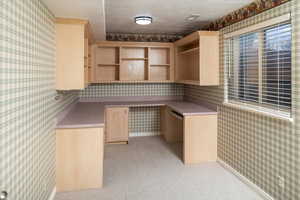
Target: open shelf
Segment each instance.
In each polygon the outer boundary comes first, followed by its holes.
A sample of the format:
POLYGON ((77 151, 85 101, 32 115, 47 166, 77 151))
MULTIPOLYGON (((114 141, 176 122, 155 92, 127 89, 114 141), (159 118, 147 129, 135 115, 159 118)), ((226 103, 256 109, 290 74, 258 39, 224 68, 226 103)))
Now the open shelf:
POLYGON ((124 59, 135 59, 133 60, 140 59, 144 59, 148 58, 148 48, 142 47, 122 47, 121 54, 121 58, 124 59))
POLYGON ((151 65, 161 65, 170 64, 170 49, 168 48, 150 48, 149 52, 150 51, 151 65))
POLYGON ((134 60, 132 61, 137 60, 148 60, 148 58, 122 58, 122 60, 134 60))
POLYGON ((170 80, 170 70, 169 65, 151 65, 149 71, 150 77, 149 75, 151 81, 152 80, 156 80, 163 81, 170 80))
POLYGON ((120 80, 146 80, 147 78, 147 61, 141 60, 123 60, 122 63, 120 73, 120 80))
POLYGON ((99 67, 103 67, 112 66, 119 66, 121 64, 98 64, 99 67))
POLYGON ((175 42, 176 62, 176 78, 176 82, 187 84, 196 85, 210 86, 214 86, 219 84, 219 33, 214 31, 197 31, 175 42))
POLYGON ((197 47, 183 51, 180 52, 181 55, 183 55, 195 52, 195 51, 199 51, 199 47, 197 47))
POLYGON ((167 43, 127 42, 120 42, 105 41, 95 44, 97 47, 95 67, 95 83, 140 83, 155 82, 159 83, 170 82, 174 82, 174 51, 172 43, 167 43))
POLYGON ((110 46, 99 46, 96 49, 95 67, 94 71, 95 75, 94 80, 95 78, 95 82, 104 80, 105 81, 115 81, 119 80, 120 51, 120 47, 110 46))
POLYGON ((119 63, 120 53, 120 49, 117 47, 98 47, 96 51, 97 51, 96 54, 97 54, 96 61, 97 64, 107 63, 112 64, 117 64, 119 63))
POLYGON ((154 66, 155 67, 169 67, 171 65, 169 64, 151 64, 150 67, 154 66))
POLYGON ((105 66, 104 65, 98 66, 95 70, 95 76, 96 74, 95 82, 104 80, 107 81, 112 81, 119 80, 119 68, 118 66, 108 65, 105 66))

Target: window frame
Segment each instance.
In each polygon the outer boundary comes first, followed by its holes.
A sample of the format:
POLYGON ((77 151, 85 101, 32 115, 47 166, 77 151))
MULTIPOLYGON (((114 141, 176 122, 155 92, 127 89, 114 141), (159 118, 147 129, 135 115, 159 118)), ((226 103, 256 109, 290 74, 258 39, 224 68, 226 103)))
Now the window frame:
MULTIPOLYGON (((265 104, 263 101, 263 61, 265 45, 264 44, 265 34, 264 34, 267 29, 277 25, 291 24, 291 15, 290 13, 260 23, 234 32, 229 33, 224 35, 224 50, 228 49, 228 45, 227 41, 243 35, 254 33, 258 33, 258 70, 258 101, 254 102, 248 101, 229 99, 229 83, 231 72, 234 69, 234 76, 238 76, 237 81, 234 77, 234 87, 237 88, 239 87, 239 67, 235 67, 237 61, 241 57, 233 57, 231 62, 226 61, 226 53, 224 52, 225 65, 225 70, 224 68, 225 75, 224 100, 223 104, 226 105, 257 112, 269 115, 279 118, 287 119, 290 121, 292 121, 292 91, 292 82, 291 85, 291 107, 284 110, 276 110, 275 106, 265 104)), ((234 43, 230 44, 232 49, 240 55, 240 49, 238 44, 236 48, 236 45, 233 39, 230 41, 234 43)), ((291 76, 292 79, 292 73, 291 76)))

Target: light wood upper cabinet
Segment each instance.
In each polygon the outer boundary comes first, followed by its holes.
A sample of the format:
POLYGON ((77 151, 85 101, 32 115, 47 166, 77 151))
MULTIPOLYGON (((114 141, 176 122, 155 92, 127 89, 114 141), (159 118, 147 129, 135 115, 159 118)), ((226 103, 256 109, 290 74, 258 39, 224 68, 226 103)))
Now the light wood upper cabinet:
POLYGON ((83 89, 88 85, 89 81, 88 77, 89 69, 89 46, 92 40, 91 35, 89 29, 89 25, 88 21, 84 20, 70 19, 65 19, 58 18, 56 21, 56 90, 79 90, 83 89))
POLYGON ((205 86, 214 86, 219 85, 219 32, 213 31, 197 31, 175 42, 176 69, 176 74, 175 76, 176 82, 188 84, 198 85, 205 86))
POLYGON ((111 108, 107 108, 105 114, 105 122, 106 120, 105 127, 106 131, 105 129, 106 142, 110 143, 119 142, 128 142, 129 133, 128 126, 128 115, 129 109, 126 107, 113 107, 111 108))
POLYGON ((107 82, 112 83, 116 82, 120 83, 133 82, 174 82, 174 52, 173 43, 140 42, 123 42, 101 41, 94 45, 94 60, 95 62, 93 66, 94 76, 93 83, 103 83, 107 82))

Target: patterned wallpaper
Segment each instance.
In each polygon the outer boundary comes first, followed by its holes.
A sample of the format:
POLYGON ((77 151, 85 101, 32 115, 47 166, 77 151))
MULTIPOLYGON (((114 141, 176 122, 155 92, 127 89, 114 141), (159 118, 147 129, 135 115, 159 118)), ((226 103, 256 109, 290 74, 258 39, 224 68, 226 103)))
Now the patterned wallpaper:
POLYGON ((293 196, 292 197, 296 199, 300 199, 300 92, 299 94, 300 88, 300 32, 300 0, 291 0, 292 10, 292 16, 293 36, 292 34, 293 40, 293 58, 292 56, 293 61, 292 65, 293 91, 293 115, 294 119, 292 135, 297 139, 292 144, 296 145, 292 147, 293 149, 293 156, 288 157, 293 164, 291 176, 293 176, 293 184, 295 184, 292 191, 293 196), (295 154, 298 156, 294 159, 295 154), (296 171, 294 170, 296 167, 296 171))
POLYGON ((136 83, 130 83, 126 84, 95 84, 91 85, 83 91, 80 92, 80 98, 100 97, 115 96, 113 97, 120 96, 182 96, 183 94, 183 87, 181 84, 159 83, 148 83, 144 84, 136 83))
POLYGON ((147 34, 129 33, 106 33, 106 40, 111 41, 126 41, 145 42, 173 42, 182 38, 183 37, 179 35, 175 35, 157 34, 147 34))
MULTIPOLYGON (((47 200, 54 186, 55 138, 55 115, 71 102, 75 100, 78 94, 75 92, 64 94, 62 99, 57 102, 53 99, 56 94, 54 87, 54 70, 55 52, 53 14, 38 0, 12 0, 0 2, 1 21, 0 44, 2 52, 0 56, 1 95, 0 99, 1 111, 1 146, 0 161, 1 177, 0 187, 8 190, 11 199, 18 200, 47 200)), ((292 123, 227 107, 222 105, 223 95, 223 74, 221 73, 221 87, 211 87, 184 86, 186 98, 196 101, 204 99, 219 106, 218 156, 223 160, 255 183, 278 200, 299 200, 300 154, 300 108, 300 94, 294 93, 294 109, 295 128, 292 123), (285 187, 284 192, 277 187, 277 174, 285 178, 285 187)), ((139 96, 158 95, 183 95, 183 86, 175 84, 150 84, 144 85, 136 84, 120 85, 116 84, 108 85, 92 85, 86 90, 80 93, 80 97, 85 97, 135 95, 139 96)), ((135 132, 154 132, 159 130, 159 110, 155 108, 134 108, 130 116, 130 131, 135 132), (144 126, 140 125, 146 122, 150 122, 144 126)), ((300 61, 300 32, 300 24, 299 20, 300 12, 300 1, 292 0, 293 9, 294 39, 294 49, 297 54, 294 58, 293 77, 294 91, 300 91, 300 74, 298 66, 300 61)), ((227 33, 290 11, 290 2, 225 28, 220 32, 227 33)), ((223 67, 221 63, 221 72, 224 72, 223 67)))
POLYGON ((220 39, 220 51, 223 52, 223 34, 240 29, 247 26, 287 13, 291 12, 291 4, 297 4, 298 8, 296 11, 296 6, 293 6, 293 11, 294 38, 298 37, 298 42, 294 40, 294 53, 298 51, 298 57, 294 56, 293 77, 293 97, 294 123, 287 121, 281 120, 255 113, 253 113, 222 105, 224 90, 224 62, 222 52, 220 57, 220 87, 207 87, 185 86, 185 98, 190 100, 197 101, 204 100, 218 105, 219 116, 218 125, 218 157, 261 188, 277 200, 299 200, 299 180, 300 170, 299 159, 300 133, 299 122, 299 109, 300 99, 297 90, 300 86, 299 68, 296 67, 295 63, 299 63, 299 50, 300 46, 299 39, 300 34, 299 29, 300 24, 298 16, 296 23, 296 12, 300 15, 300 1, 295 0, 252 17, 225 28, 221 30, 220 39), (285 180, 285 187, 283 191, 278 184, 277 176, 282 176, 285 180), (294 124, 298 131, 293 131, 295 130, 294 124))
POLYGON ((0 30, 0 47, 1 51, 0 58, 0 90, 1 94, 0 99, 0 109, 1 130, 0 139, 1 145, 0 154, 0 188, 8 191, 10 200, 47 200, 53 190, 55 183, 55 115, 62 109, 77 98, 78 93, 76 92, 65 94, 61 100, 57 102, 54 99, 56 93, 55 88, 55 29, 53 21, 54 17, 48 9, 38 0, 0 0, 1 23, 0 30))
POLYGON ((149 136, 160 135, 160 107, 132 107, 131 109, 130 107, 129 118, 129 128, 130 136, 149 136))
POLYGON ((211 30, 219 30, 225 27, 246 19, 250 17, 254 16, 267 10, 288 2, 291 0, 255 0, 254 2, 246 6, 227 15, 211 23, 206 27, 202 28, 204 29, 211 30))

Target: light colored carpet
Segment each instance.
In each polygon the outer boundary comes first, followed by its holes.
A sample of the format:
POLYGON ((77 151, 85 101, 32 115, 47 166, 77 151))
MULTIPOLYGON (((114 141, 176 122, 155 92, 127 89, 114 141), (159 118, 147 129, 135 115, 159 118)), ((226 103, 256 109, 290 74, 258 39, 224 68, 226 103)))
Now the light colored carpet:
POLYGON ((58 193, 55 200, 263 200, 260 196, 254 192, 237 178, 218 164, 214 162, 190 166, 185 166, 180 159, 182 148, 182 144, 168 144, 159 136, 153 137, 144 137, 130 138, 129 145, 107 145, 105 148, 104 173, 104 188, 97 190, 88 190, 77 192, 72 192, 58 193))

